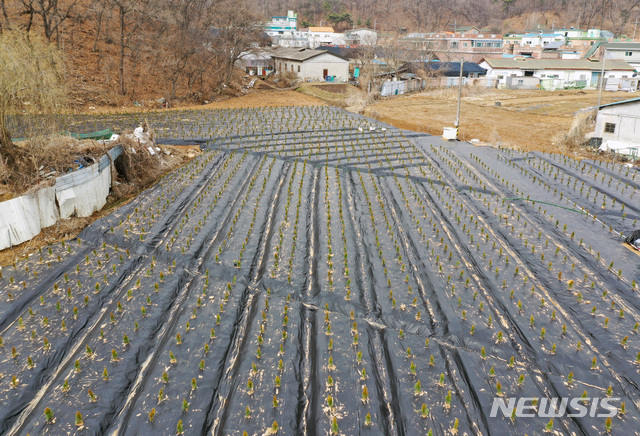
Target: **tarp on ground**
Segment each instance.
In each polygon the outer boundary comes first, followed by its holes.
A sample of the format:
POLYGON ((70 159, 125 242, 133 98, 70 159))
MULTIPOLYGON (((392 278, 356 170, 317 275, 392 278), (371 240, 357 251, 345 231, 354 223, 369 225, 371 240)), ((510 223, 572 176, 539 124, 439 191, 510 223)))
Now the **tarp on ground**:
POLYGON ((630 235, 625 238, 625 242, 629 244, 634 248, 638 250, 640 250, 640 230, 634 230, 630 235))
MULTIPOLYGON (((104 130, 88 133, 72 133, 67 131, 60 133, 64 136, 69 136, 78 139, 108 140, 112 137, 113 133, 109 128, 104 130)), ((12 138, 13 142, 23 141, 28 138, 12 138)))
POLYGON ((601 147, 600 145, 599 150, 604 151, 614 151, 617 153, 638 157, 640 153, 640 144, 636 143, 631 143, 627 142, 610 140, 602 141, 601 147))

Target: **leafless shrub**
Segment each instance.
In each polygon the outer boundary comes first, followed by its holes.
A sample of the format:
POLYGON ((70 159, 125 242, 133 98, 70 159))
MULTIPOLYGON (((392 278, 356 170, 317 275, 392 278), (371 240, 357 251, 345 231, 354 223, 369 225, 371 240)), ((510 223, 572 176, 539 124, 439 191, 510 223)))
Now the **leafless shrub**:
POLYGON ((570 148, 574 148, 582 146, 586 140, 586 134, 593 129, 593 125, 595 121, 596 111, 592 110, 590 111, 584 111, 580 112, 576 115, 568 132, 560 133, 554 138, 554 141, 557 145, 570 148))
POLYGON ((278 87, 285 88, 291 87, 291 86, 298 81, 298 77, 296 73, 290 71, 287 71, 279 73, 275 76, 275 80, 278 80, 277 85, 278 87))

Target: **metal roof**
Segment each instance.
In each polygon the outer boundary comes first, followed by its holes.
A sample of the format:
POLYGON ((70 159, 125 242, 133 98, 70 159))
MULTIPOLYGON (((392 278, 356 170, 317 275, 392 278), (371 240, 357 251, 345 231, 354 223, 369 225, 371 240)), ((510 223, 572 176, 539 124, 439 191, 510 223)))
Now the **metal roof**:
POLYGON ((334 29, 331 27, 309 27, 309 32, 317 32, 334 33, 334 29))
POLYGON ((609 50, 640 50, 640 43, 632 42, 612 42, 614 43, 610 43, 606 44, 606 49, 609 50))
POLYGON ((323 54, 327 54, 339 58, 343 60, 348 61, 349 60, 337 54, 329 52, 325 50, 321 50, 304 48, 281 48, 274 51, 273 57, 278 58, 299 61, 304 61, 323 54))
POLYGON ((543 47, 543 50, 548 50, 557 49, 561 48, 564 44, 564 41, 553 41, 551 42, 550 42, 543 47))
POLYGON ((638 102, 640 102, 640 97, 635 98, 631 99, 630 99, 601 105, 596 108, 600 109, 606 107, 623 104, 638 102))
MULTIPOLYGON (((523 58, 519 59, 507 58, 487 58, 483 60, 488 63, 493 69, 510 69, 533 70, 589 70, 598 71, 602 69, 602 64, 600 60, 578 59, 545 59, 523 58)), ((636 71, 633 67, 624 60, 615 60, 607 59, 604 66, 606 71, 616 70, 629 71, 636 71)))
MULTIPOLYGON (((460 71, 460 62, 446 62, 432 61, 428 62, 412 63, 412 67, 414 65, 418 68, 424 67, 427 71, 440 71, 446 76, 458 76, 460 71)), ((463 76, 466 76, 477 73, 482 75, 486 75, 486 70, 478 65, 477 63, 469 62, 464 62, 463 67, 463 76)))

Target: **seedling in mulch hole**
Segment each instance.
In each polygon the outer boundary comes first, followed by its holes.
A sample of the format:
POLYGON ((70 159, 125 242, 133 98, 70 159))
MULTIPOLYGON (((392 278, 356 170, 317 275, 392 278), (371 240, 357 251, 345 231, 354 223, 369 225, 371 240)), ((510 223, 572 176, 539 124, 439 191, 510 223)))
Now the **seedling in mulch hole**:
POLYGON ((176 431, 178 435, 180 435, 184 433, 183 425, 182 420, 179 420, 177 426, 176 431))
POLYGON ((184 412, 188 412, 190 404, 186 399, 183 399, 182 406, 182 411, 184 412))
POLYGON ((611 397, 613 394, 613 390, 611 385, 609 385, 606 391, 606 393, 607 397, 611 397))
POLYGON ((53 423, 54 421, 54 415, 52 410, 48 407, 46 407, 44 413, 47 423, 53 423))
POLYGON ((149 422, 153 423, 155 418, 156 410, 154 407, 150 412, 148 416, 149 422))
POLYGON ((504 396, 504 395, 501 383, 499 382, 497 382, 496 385, 496 395, 501 397, 504 396))
POLYGON ((337 435, 339 434, 339 430, 337 420, 337 419, 334 415, 333 419, 331 429, 332 434, 337 435))
POLYGON ((66 394, 70 389, 70 385, 69 387, 68 381, 69 380, 65 379, 62 388, 62 392, 66 394))
POLYGON ((77 411, 75 419, 75 425, 79 427, 81 427, 84 425, 83 418, 82 414, 78 411, 77 411))
POLYGON ((372 421, 370 413, 366 413, 368 414, 365 417, 365 421, 364 425, 366 426, 370 426, 372 425, 372 421))
POLYGON ((89 387, 88 391, 88 395, 91 402, 95 402, 97 401, 97 397, 91 389, 89 387))

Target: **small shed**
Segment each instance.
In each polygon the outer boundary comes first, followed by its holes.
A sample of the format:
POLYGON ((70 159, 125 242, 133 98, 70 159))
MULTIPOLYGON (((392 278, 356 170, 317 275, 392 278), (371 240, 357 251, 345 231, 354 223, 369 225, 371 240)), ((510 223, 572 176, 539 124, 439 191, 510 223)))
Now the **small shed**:
POLYGON ((635 98, 621 101, 599 106, 596 118, 596 127, 592 138, 601 138, 601 149, 606 150, 614 150, 621 153, 638 157, 640 149, 640 98, 635 98))
POLYGON ((276 71, 280 73, 289 72, 294 72, 301 80, 316 80, 342 82, 348 81, 349 77, 349 60, 337 54, 322 50, 302 48, 303 49, 280 49, 275 52, 273 56, 276 71))

